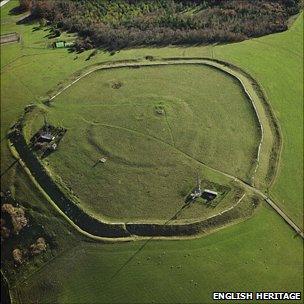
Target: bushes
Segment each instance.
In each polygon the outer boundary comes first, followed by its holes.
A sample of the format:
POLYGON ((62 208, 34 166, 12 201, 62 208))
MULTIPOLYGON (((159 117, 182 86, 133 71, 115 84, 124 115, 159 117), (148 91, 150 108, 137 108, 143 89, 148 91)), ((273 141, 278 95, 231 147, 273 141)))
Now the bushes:
POLYGON ((232 0, 206 0, 202 1, 196 0, 156 0, 152 1, 142 0, 137 1, 129 0, 119 0, 115 1, 103 0, 90 0, 86 1, 76 0, 72 1, 66 0, 27 0, 28 6, 35 17, 44 18, 51 21, 54 26, 78 33, 81 38, 76 45, 77 50, 95 47, 101 47, 113 50, 129 47, 147 45, 190 44, 224 42, 234 42, 275 32, 284 31, 287 27, 287 21, 289 16, 298 12, 299 7, 298 0, 266 0, 260 1, 246 0, 242 1, 232 0), (90 41, 81 41, 89 37, 90 41))

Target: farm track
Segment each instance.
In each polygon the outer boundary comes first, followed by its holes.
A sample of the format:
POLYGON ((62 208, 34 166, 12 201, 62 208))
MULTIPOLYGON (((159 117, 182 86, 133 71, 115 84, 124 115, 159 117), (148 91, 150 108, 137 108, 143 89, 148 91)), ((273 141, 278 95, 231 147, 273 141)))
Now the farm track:
POLYGON ((0 43, 1 45, 13 43, 21 41, 20 40, 20 36, 16 33, 13 33, 9 34, 5 34, 0 36, 0 43))
MULTIPOLYGON (((202 58, 171 58, 160 61, 140 62, 138 61, 111 63, 95 66, 81 75, 52 95, 48 100, 51 101, 78 81, 97 70, 119 68, 135 68, 147 66, 156 66, 188 64, 200 64, 209 66, 220 70, 228 74, 238 80, 251 102, 261 129, 261 140, 258 149, 256 167, 254 170, 254 174, 258 173, 260 184, 266 180, 271 160, 275 162, 275 169, 278 163, 278 155, 276 160, 271 159, 273 148, 275 144, 274 134, 280 134, 273 131, 267 111, 264 102, 255 87, 256 83, 252 83, 253 79, 249 78, 247 74, 235 69, 230 65, 220 61, 202 58), (264 169, 259 172, 262 163, 264 169)), ((186 156, 198 162, 209 169, 226 177, 234 181, 250 192, 259 196, 279 214, 297 234, 304 238, 304 233, 275 202, 268 197, 264 192, 255 186, 245 182, 239 178, 217 169, 209 166, 174 146, 169 144, 173 148, 184 154, 186 156)), ((99 240, 110 240, 107 238, 101 238, 90 234, 80 228, 60 210, 56 203, 48 195, 40 185, 36 178, 32 176, 33 181, 44 194, 56 209, 80 232, 92 238, 99 240)), ((115 238, 116 241, 123 241, 137 239, 146 239, 151 237, 126 236, 128 237, 115 238)), ((16 155, 17 151, 12 152, 19 161, 31 177, 31 172, 23 161, 20 155, 16 155)), ((277 138, 278 142, 281 143, 281 138, 277 138)), ((272 179, 276 176, 274 172, 272 179)), ((108 126, 112 128, 117 126, 108 126)), ((157 137, 153 139, 159 140, 157 137)), ((173 238, 179 238, 179 236, 173 238)), ((274 125, 277 126, 276 122, 274 125)))

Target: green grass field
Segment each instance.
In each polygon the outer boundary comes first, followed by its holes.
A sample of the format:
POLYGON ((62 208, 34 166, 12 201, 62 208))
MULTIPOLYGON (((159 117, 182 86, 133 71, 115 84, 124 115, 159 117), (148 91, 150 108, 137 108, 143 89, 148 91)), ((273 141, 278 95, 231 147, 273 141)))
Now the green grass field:
POLYGON ((261 83, 280 123, 283 135, 283 147, 278 175, 276 180, 270 192, 278 203, 296 222, 299 226, 303 227, 303 14, 296 20, 289 31, 278 34, 250 40, 242 43, 216 47, 214 50, 214 57, 229 61, 245 69, 256 79, 261 83))
MULTIPOLYGON (((202 167, 198 160, 217 169, 250 181, 260 139, 259 128, 251 102, 247 99, 238 83, 224 73, 202 65, 130 68, 99 71, 93 73, 79 81, 55 99, 47 115, 48 121, 55 125, 63 126, 68 129, 58 151, 46 159, 45 163, 54 176, 58 175, 63 181, 78 197, 85 209, 97 216, 103 216, 113 219, 133 220, 168 219, 183 206, 186 193, 190 192, 196 182, 196 172, 202 172, 202 177, 217 182, 227 182, 219 176, 214 180, 214 174, 202 167), (108 158, 105 164, 98 163, 98 159, 104 155, 108 158), (121 88, 113 88, 114 83, 121 83, 121 88), (157 113, 158 108, 162 110, 162 114, 157 113)), ((204 217, 212 211, 203 204, 194 204, 187 212, 183 212, 182 217, 204 217)), ((43 119, 41 115, 33 125, 41 127, 43 119)), ((226 205, 221 203, 212 212, 218 212, 226 205)), ((226 200, 233 203, 231 194, 226 200)))
MULTIPOLYGON (((212 290, 303 290, 303 241, 298 239, 282 219, 266 206, 262 205, 251 219, 198 240, 180 241, 151 241, 138 252, 143 243, 136 242, 132 243, 107 245, 85 241, 66 224, 39 194, 18 165, 14 167, 1 176, 2 187, 9 187, 18 199, 24 200, 41 215, 36 218, 51 233, 61 231, 58 251, 54 255, 53 260, 43 265, 25 265, 25 271, 16 271, 12 277, 19 282, 12 289, 18 303, 45 303, 54 302, 63 303, 104 302, 164 302, 210 303, 212 290), (113 275, 134 255, 135 256, 113 279, 113 275)), ((51 89, 77 71, 93 63, 122 59, 143 58, 148 55, 163 57, 182 56, 216 57, 232 62, 250 72, 261 84, 279 120, 283 133, 283 148, 279 172, 271 191, 276 201, 300 226, 303 212, 302 143, 302 64, 303 25, 302 16, 298 18, 289 31, 282 33, 231 45, 183 48, 161 48, 125 50, 112 56, 102 52, 87 62, 88 51, 77 56, 64 50, 45 49, 47 31, 32 31, 35 25, 15 25, 18 16, 8 15, 9 10, 18 4, 13 0, 1 9, 1 33, 17 31, 24 37, 22 43, 1 46, 1 174, 14 162, 8 150, 5 135, 10 125, 15 122, 27 104, 38 101, 51 89)))
POLYGON ((255 217, 245 222, 201 239, 189 241, 151 241, 145 244, 139 243, 108 245, 101 246, 97 244, 81 244, 73 248, 46 267, 19 289, 21 297, 34 302, 36 298, 46 303, 211 303, 211 292, 222 290, 302 290, 301 250, 294 250, 295 247, 301 247, 302 240, 292 238, 291 232, 268 207, 262 207, 255 217))

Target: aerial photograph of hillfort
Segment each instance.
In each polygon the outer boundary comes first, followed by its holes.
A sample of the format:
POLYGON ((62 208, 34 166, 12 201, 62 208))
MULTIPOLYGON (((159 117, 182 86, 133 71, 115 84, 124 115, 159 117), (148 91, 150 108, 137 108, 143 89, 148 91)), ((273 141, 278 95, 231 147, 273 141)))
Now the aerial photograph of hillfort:
POLYGON ((303 194, 304 123, 303 88, 303 0, 1 0, 0 66, 1 72, 1 304, 235 304, 304 303, 303 194))

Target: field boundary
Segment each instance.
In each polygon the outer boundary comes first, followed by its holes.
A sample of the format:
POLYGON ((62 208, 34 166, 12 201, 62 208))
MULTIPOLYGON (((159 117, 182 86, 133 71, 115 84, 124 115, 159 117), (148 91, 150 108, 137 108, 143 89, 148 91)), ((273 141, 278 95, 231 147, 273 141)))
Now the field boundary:
MULTIPOLYGON (((240 220, 244 218, 241 210, 235 210, 238 208, 246 194, 241 191, 237 202, 228 208, 215 215, 211 216, 206 219, 182 224, 169 224, 170 219, 162 224, 121 223, 105 223, 99 220, 92 218, 89 224, 86 228, 93 226, 90 232, 80 227, 83 219, 87 222, 88 218, 78 218, 72 218, 68 216, 67 211, 71 206, 59 206, 51 197, 48 191, 43 188, 37 179, 37 172, 32 172, 26 163, 21 157, 19 153, 21 149, 27 149, 28 151, 22 150, 23 157, 27 159, 24 152, 28 153, 30 152, 21 133, 17 134, 10 134, 8 142, 11 153, 18 161, 21 166, 34 184, 52 206, 80 233, 92 239, 105 242, 112 241, 127 241, 148 239, 152 236, 158 239, 173 239, 194 238, 227 225, 232 222, 240 220), (19 137, 16 141, 15 135, 19 137), (149 227, 149 231, 145 230, 149 227), (19 141, 21 138, 21 145, 19 141)), ((245 209, 246 217, 248 217, 254 212, 254 206, 245 209)), ((81 210, 81 216, 89 216, 81 210)))
POLYGON ((19 34, 16 32, 11 33, 5 34, 0 36, 0 43, 1 45, 10 43, 19 42, 20 42, 21 38, 19 34))
MULTIPOLYGON (((269 179, 269 183, 268 187, 271 187, 276 178, 279 167, 280 157, 283 145, 282 134, 281 128, 277 118, 273 110, 271 105, 266 98, 266 94, 263 89, 259 82, 255 79, 248 73, 242 69, 230 63, 225 62, 214 58, 214 61, 218 62, 234 69, 238 71, 247 77, 251 81, 254 86, 255 90, 258 94, 259 97, 262 101, 266 111, 266 113, 272 125, 271 128, 274 132, 274 139, 275 141, 272 148, 272 154, 275 154, 275 157, 272 156, 269 168, 268 167, 267 178, 269 179)), ((259 153, 261 148, 259 147, 259 153)), ((256 108, 254 104, 255 110, 256 108)), ((261 142, 262 145, 262 139, 261 142)))
MULTIPOLYGON (((18 147, 18 142, 15 138, 10 144, 10 148, 13 154, 39 189, 53 206, 80 232, 92 238, 106 241, 113 238, 117 241, 126 240, 132 240, 144 237, 176 238, 193 236, 205 231, 209 226, 218 227, 218 223, 214 222, 215 218, 225 216, 235 210, 235 205, 218 214, 204 220, 185 224, 146 224, 104 223, 95 219, 100 224, 104 226, 100 227, 103 234, 109 227, 114 228, 114 232, 110 229, 110 234, 99 236, 84 230, 79 227, 79 220, 72 219, 66 215, 58 205, 58 200, 51 198, 45 191, 36 178, 29 169, 27 164, 20 158, 20 152, 23 153, 22 149, 28 149, 26 142, 22 134, 22 127, 18 131, 19 141, 22 136, 22 145, 18 147), (171 226, 171 231, 166 229, 171 226), (186 230, 178 231, 186 227, 186 230)), ((135 60, 98 64, 82 74, 78 74, 76 79, 67 85, 60 88, 49 97, 48 103, 52 102, 52 100, 71 86, 81 79, 94 72, 101 69, 122 68, 128 67, 132 68, 137 67, 177 64, 203 64, 220 69, 229 74, 238 80, 249 98, 256 113, 263 135, 263 129, 258 111, 253 99, 241 79, 234 74, 229 72, 232 66, 222 61, 198 58, 169 58, 162 61, 142 62, 135 60), (222 64, 222 68, 217 66, 222 64), (223 66, 228 69, 223 69, 223 66)), ((303 238, 303 233, 274 202, 269 199, 262 191, 247 183, 231 175, 216 169, 210 167, 203 163, 206 167, 231 179, 252 193, 261 197, 279 213, 289 225, 299 233, 303 238)), ((263 102, 268 104, 262 90, 256 81, 249 75, 245 72, 233 66, 251 80, 250 84, 255 86, 254 89, 259 87, 258 97, 262 98, 263 102)), ((44 170, 38 159, 32 161, 40 164, 40 173, 44 171, 47 179, 52 180, 44 170)), ((263 143, 263 136, 261 136, 261 141, 257 152, 259 157, 261 147, 263 143)), ((237 216, 229 214, 234 221, 239 217, 239 213, 237 216)), ((269 104, 266 113, 272 112, 269 104)), ((276 168, 278 155, 275 159, 275 166, 276 168)), ((71 201, 72 205, 67 204, 69 208, 75 204, 71 201)), ((279 129, 278 124, 274 123, 278 131, 279 129)), ((275 135, 280 135, 279 130, 275 135)), ((270 117, 275 120, 275 116, 270 117)), ((279 144, 282 139, 279 138, 279 144)), ((89 215, 82 211, 88 217, 89 215)), ((238 203, 243 200, 241 198, 238 203)), ((270 150, 273 151, 274 147, 270 150)))

